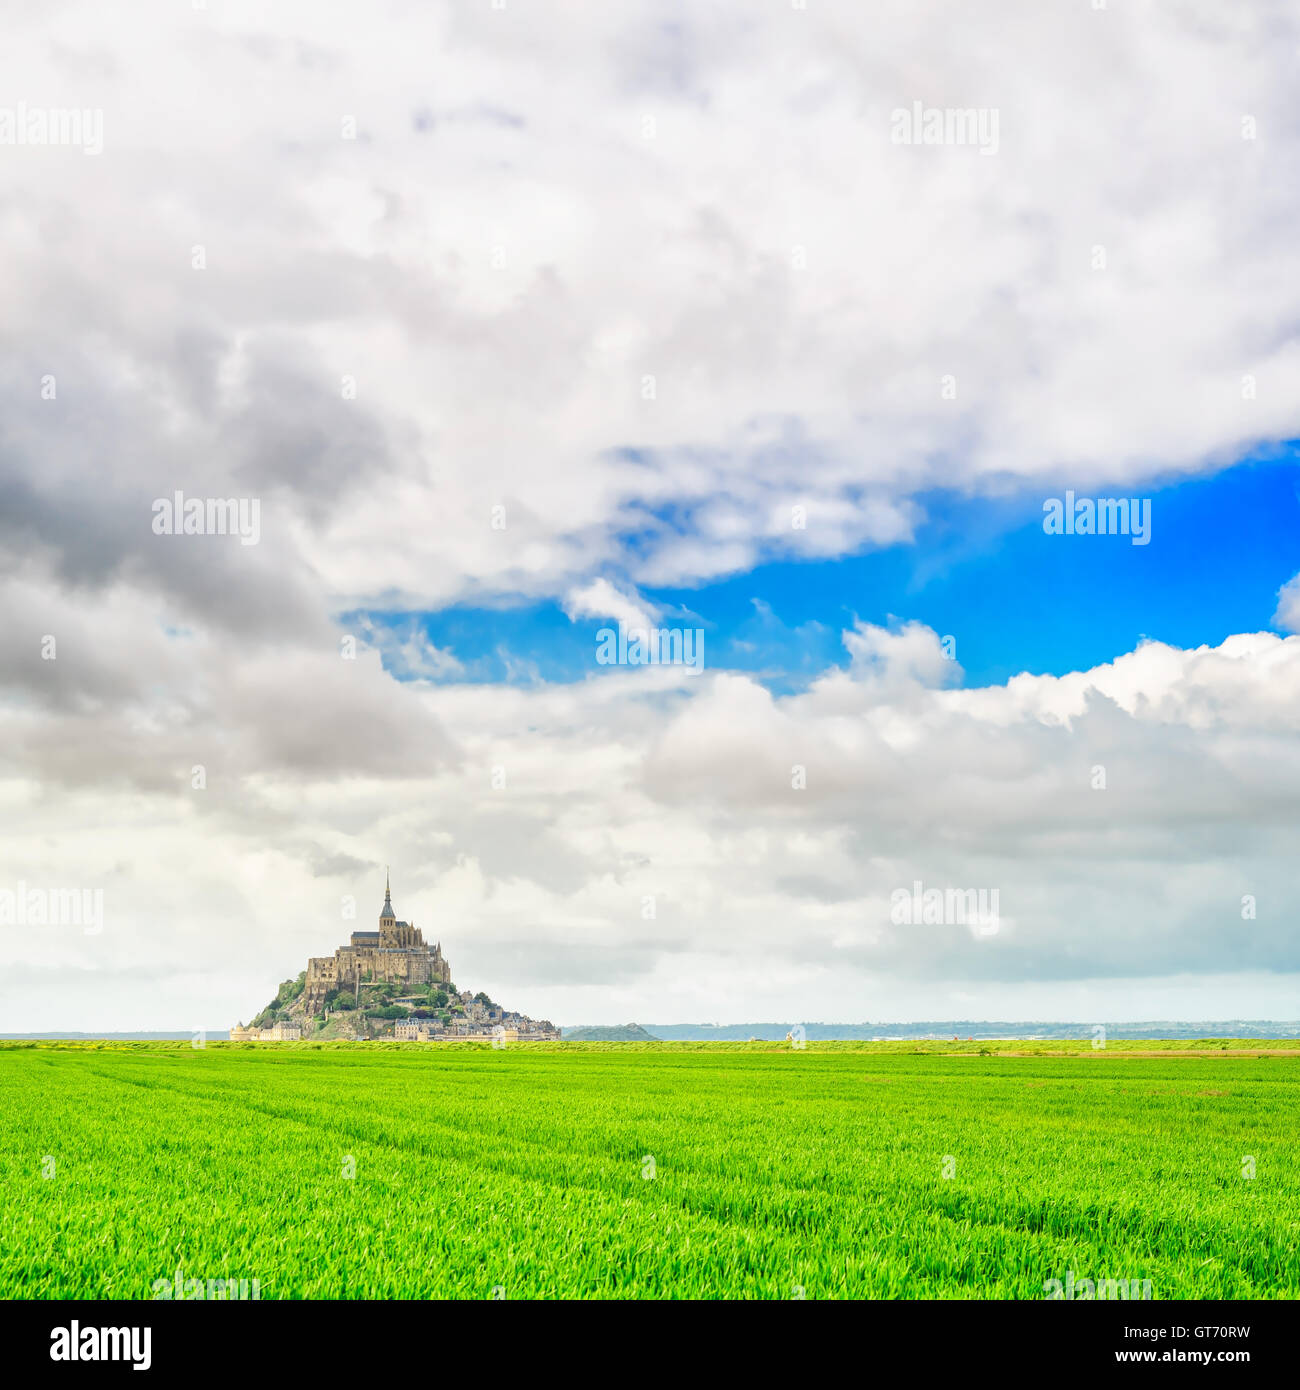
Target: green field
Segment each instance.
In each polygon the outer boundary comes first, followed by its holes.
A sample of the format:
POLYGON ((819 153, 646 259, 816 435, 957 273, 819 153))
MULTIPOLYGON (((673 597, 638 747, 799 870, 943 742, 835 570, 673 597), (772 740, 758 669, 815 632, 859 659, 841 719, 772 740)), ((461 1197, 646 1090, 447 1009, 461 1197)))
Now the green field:
POLYGON ((1276 1043, 1143 1045, 1112 1041, 1106 1053, 1067 1044, 1042 1044, 1044 1056, 1009 1056, 1037 1044, 758 1044, 358 1045, 0 1044, 0 1296, 148 1298, 156 1280, 257 1279, 262 1299, 383 1297, 1038 1298, 1049 1279, 1150 1279, 1154 1298, 1300 1296, 1300 1049, 1276 1043))

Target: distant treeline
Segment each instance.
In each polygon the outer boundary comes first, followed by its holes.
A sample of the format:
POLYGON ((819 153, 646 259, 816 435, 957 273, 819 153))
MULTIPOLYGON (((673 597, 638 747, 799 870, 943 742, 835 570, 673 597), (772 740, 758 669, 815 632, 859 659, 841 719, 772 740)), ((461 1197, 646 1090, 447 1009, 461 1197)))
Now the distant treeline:
POLYGON ((227 1040, 229 1035, 226 1027, 199 1032, 195 1030, 173 1031, 89 1032, 50 1031, 21 1033, 0 1033, 0 1039, 25 1041, 32 1040, 92 1040, 115 1041, 164 1041, 193 1040, 198 1036, 214 1040, 227 1040))

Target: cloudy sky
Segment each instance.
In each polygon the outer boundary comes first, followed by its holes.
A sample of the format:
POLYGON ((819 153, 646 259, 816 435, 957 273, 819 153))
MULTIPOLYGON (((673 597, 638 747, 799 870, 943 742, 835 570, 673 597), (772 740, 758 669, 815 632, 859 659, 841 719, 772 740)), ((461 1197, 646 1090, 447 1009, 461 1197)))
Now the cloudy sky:
POLYGON ((0 891, 102 890, 103 926, 0 924, 0 1030, 217 1027, 248 1017, 291 975, 378 915, 388 863, 397 911, 444 945, 456 982, 556 1022, 1300 1017, 1295 863, 1300 793, 1300 276, 1297 272, 1300 30, 1293 4, 1179 3, 618 3, 536 0, 348 4, 147 0, 129 10, 55 1, 7 9, 0 105, 0 891), (893 894, 913 886, 997 891, 998 926, 895 921, 893 894), (257 536, 156 534, 157 506, 176 495, 256 503, 257 536), (1049 534, 1044 506, 1067 496, 1132 498, 1146 535, 1049 534), (599 632, 622 623, 690 633, 694 664, 602 664, 599 632))

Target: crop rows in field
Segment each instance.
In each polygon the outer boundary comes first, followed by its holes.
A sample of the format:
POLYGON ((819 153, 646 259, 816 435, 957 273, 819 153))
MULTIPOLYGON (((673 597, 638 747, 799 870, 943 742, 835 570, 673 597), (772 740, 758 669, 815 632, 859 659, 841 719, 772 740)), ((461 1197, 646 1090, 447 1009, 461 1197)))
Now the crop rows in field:
POLYGON ((382 1046, 241 1048, 131 1045, 0 1048, 0 1120, 3 1124, 0 1292, 5 1296, 146 1298, 159 1280, 257 1279, 261 1297, 1042 1297, 1050 1279, 1150 1279, 1155 1298, 1296 1296, 1300 1291, 1300 1186, 1294 1156, 1300 1069, 1288 1057, 1000 1057, 818 1044, 801 1051, 767 1045, 562 1045, 507 1049, 382 1046))

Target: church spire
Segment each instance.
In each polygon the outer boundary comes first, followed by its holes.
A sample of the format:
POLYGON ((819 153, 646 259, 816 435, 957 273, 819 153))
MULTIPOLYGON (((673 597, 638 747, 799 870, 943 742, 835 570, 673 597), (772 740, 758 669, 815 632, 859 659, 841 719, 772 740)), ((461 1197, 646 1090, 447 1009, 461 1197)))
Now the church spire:
POLYGON ((386 878, 385 899, 383 909, 381 913, 381 918, 395 919, 395 915, 392 907, 388 868, 386 867, 386 878))

